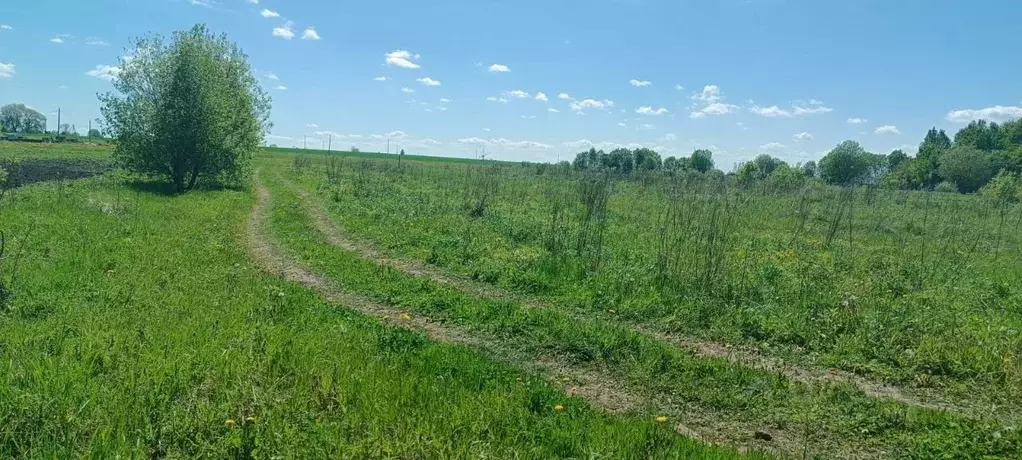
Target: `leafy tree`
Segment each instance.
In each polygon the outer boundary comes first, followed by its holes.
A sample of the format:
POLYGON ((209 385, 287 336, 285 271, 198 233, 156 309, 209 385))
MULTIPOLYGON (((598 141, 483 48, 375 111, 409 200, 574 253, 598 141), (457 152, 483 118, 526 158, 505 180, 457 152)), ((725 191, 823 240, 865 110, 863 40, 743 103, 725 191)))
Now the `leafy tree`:
POLYGON ((99 129, 93 128, 91 129, 90 129, 88 133, 88 137, 93 138, 97 138, 102 137, 102 135, 99 129))
POLYGON ((8 104, 0 108, 0 124, 3 128, 4 132, 15 133, 41 133, 45 131, 46 127, 46 117, 39 112, 22 104, 8 104))
POLYGON ((803 186, 806 181, 806 177, 800 169, 791 167, 786 163, 782 161, 771 173, 767 178, 767 183, 776 190, 789 191, 797 189, 803 186))
POLYGON ((647 148, 637 148, 633 153, 634 169, 638 171, 651 171, 659 169, 662 164, 661 156, 656 152, 647 148))
POLYGON ((955 183, 948 181, 943 181, 938 184, 934 189, 935 192, 946 193, 958 193, 959 191, 957 186, 955 183))
POLYGON ((897 149, 890 153, 887 157, 887 166, 889 171, 893 171, 897 170, 900 165, 910 158, 908 156, 903 150, 897 149))
POLYGON ((711 151, 703 149, 699 149, 694 151, 690 159, 690 164, 692 168, 700 172, 705 173, 713 169, 714 168, 714 164, 711 151))
POLYGON ((955 146, 970 146, 983 151, 992 151, 1002 149, 1002 137, 1000 131, 1000 127, 995 123, 988 123, 984 120, 974 120, 956 133, 954 141, 955 146))
POLYGON ((982 188, 980 192, 982 195, 992 199, 1002 208, 1008 205, 1022 201, 1022 178, 1018 174, 1005 171, 1001 171, 982 188))
POLYGON ((822 178, 829 183, 846 186, 854 184, 862 179, 869 167, 868 154, 858 142, 849 140, 841 143, 820 160, 819 166, 822 178))
POLYGON ((121 60, 121 72, 113 83, 120 96, 109 93, 100 96, 102 111, 109 133, 118 141, 114 156, 120 165, 131 171, 169 179, 177 192, 192 189, 200 177, 229 183, 240 181, 247 172, 251 154, 258 146, 271 125, 269 121, 270 99, 259 86, 249 67, 246 55, 224 35, 215 36, 202 24, 187 31, 174 33, 169 43, 154 35, 137 40, 129 54, 134 58, 121 60))
POLYGON ((605 156, 605 165, 609 168, 625 174, 630 174, 633 169, 633 153, 626 148, 620 148, 613 150, 605 156))
POLYGON ((75 134, 70 124, 64 123, 59 126, 59 131, 58 131, 60 135, 69 136, 75 134))
POLYGON ((920 145, 916 157, 916 163, 912 171, 913 173, 912 182, 920 184, 919 187, 930 187, 936 184, 939 179, 937 169, 940 161, 940 157, 952 147, 951 140, 944 131, 931 128, 927 133, 920 145))
POLYGON ((771 175, 771 174, 776 168, 785 163, 781 160, 766 154, 760 154, 753 161, 758 168, 759 178, 765 178, 771 175))
POLYGON ((952 182, 957 186, 958 190, 964 193, 971 193, 978 190, 997 174, 1000 168, 995 156, 971 146, 958 146, 943 154, 940 161, 939 170, 940 177, 952 182))
POLYGON ((816 178, 819 174, 819 169, 817 163, 811 160, 802 165, 802 171, 805 176, 811 178, 816 178))
POLYGON ((738 185, 744 188, 750 187, 753 183, 761 177, 761 171, 757 163, 755 161, 751 162, 746 162, 741 164, 735 174, 735 180, 738 185))

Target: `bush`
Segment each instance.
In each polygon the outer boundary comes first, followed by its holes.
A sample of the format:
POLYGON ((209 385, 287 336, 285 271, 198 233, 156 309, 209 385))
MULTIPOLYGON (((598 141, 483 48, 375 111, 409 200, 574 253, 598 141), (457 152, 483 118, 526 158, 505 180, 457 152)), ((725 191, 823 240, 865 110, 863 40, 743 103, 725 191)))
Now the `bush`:
POLYGON ((259 86, 248 65, 246 55, 223 35, 213 35, 201 24, 188 31, 175 33, 169 45, 159 35, 138 39, 129 54, 133 58, 121 60, 121 72, 112 84, 121 95, 101 94, 102 111, 109 133, 117 142, 113 158, 128 171, 169 179, 176 192, 192 189, 199 179, 235 184, 246 176, 251 154, 262 142, 263 134, 269 131, 270 99, 259 86))
POLYGON ((935 186, 934 191, 944 193, 958 193, 958 187, 952 182, 948 181, 944 181, 935 186))

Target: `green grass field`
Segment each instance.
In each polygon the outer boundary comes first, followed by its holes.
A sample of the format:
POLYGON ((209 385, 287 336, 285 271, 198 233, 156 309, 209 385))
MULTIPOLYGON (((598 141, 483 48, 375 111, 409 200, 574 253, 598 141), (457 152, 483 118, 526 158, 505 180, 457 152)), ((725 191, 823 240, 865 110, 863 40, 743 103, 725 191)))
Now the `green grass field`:
MULTIPOLYGON (((471 458, 720 458, 777 456, 787 458, 1018 458, 1022 453, 1022 367, 1019 208, 1000 209, 974 196, 815 188, 803 194, 720 190, 696 177, 593 178, 550 166, 417 158, 360 153, 335 155, 269 148, 257 155, 251 187, 244 190, 206 190, 170 197, 120 172, 80 181, 38 184, 8 191, 0 203, 0 228, 7 237, 0 278, 12 294, 0 311, 0 457, 471 458)), ((77 150, 81 146, 0 144, 1 158, 109 157, 109 147, 77 150)))

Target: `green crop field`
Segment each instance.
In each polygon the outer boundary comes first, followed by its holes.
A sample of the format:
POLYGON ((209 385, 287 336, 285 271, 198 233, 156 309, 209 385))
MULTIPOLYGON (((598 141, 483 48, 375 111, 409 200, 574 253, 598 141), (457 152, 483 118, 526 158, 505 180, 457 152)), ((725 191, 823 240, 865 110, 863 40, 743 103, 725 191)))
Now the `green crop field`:
MULTIPOLYGON (((0 458, 126 457, 673 458, 793 457, 1010 458, 1022 453, 1022 399, 1019 207, 1003 208, 978 196, 811 186, 799 192, 725 188, 701 175, 606 175, 546 165, 453 161, 359 153, 315 153, 269 149, 257 154, 248 186, 168 196, 138 177, 115 171, 88 179, 42 183, 6 190, 0 201, 0 229, 6 237, 0 267, 0 458)), ((110 151, 65 145, 2 143, 0 159, 107 158, 110 151)))

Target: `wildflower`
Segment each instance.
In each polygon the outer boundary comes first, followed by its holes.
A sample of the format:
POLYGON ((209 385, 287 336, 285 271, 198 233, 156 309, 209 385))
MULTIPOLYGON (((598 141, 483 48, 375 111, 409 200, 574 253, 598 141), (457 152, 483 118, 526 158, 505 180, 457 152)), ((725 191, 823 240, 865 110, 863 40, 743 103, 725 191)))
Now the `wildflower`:
POLYGON ((249 423, 253 423, 256 422, 256 417, 254 416, 248 416, 244 419, 249 423))
POLYGON ((283 298, 285 296, 284 292, 280 291, 282 292, 278 292, 278 297, 283 298))
POLYGON ((232 419, 227 419, 225 422, 225 423, 229 428, 233 428, 235 425, 235 421, 232 419))
POLYGON ((409 314, 405 313, 404 313, 400 315, 400 319, 404 321, 409 321, 411 318, 409 314))
POLYGON ((662 415, 655 417, 655 421, 659 423, 664 423, 667 421, 667 417, 665 416, 662 415))
POLYGON ((564 406, 560 404, 558 404, 554 406, 554 410, 559 413, 563 412, 564 410, 564 406))

